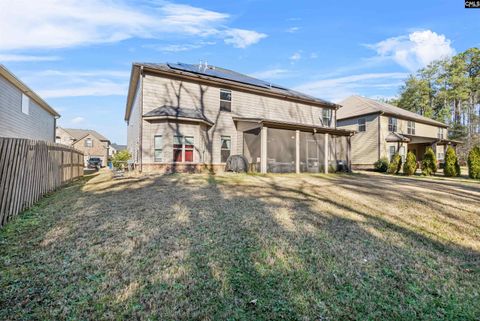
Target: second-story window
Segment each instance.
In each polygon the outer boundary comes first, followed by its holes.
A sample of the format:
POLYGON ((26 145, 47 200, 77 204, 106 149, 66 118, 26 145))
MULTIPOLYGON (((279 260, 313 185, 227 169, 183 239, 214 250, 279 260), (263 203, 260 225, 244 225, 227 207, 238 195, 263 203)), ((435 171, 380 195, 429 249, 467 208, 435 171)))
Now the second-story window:
POLYGON ((86 138, 85 141, 84 146, 87 147, 93 147, 93 140, 90 138, 86 138))
POLYGON ((408 121, 407 126, 407 130, 408 134, 413 135, 415 135, 415 122, 413 121, 408 121))
POLYGON ((366 130, 366 119, 364 118, 359 118, 358 121, 358 132, 365 132, 366 130))
POLYGON ((223 111, 231 112, 231 106, 232 94, 231 90, 224 89, 220 89, 220 110, 223 111))
POLYGON ((397 118, 393 117, 389 117, 388 128, 389 132, 396 132, 397 130, 397 118))
POLYGON ((444 139, 443 130, 443 128, 438 128, 437 137, 439 139, 444 139))
POLYGON ((322 111, 322 120, 323 126, 328 127, 332 126, 331 125, 332 117, 332 110, 328 108, 323 108, 322 111))

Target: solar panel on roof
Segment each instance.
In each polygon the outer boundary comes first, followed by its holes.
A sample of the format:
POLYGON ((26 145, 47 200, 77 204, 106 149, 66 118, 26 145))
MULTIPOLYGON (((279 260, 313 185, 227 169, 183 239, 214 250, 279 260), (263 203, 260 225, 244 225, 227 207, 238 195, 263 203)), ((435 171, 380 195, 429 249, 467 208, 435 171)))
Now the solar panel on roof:
POLYGON ((175 69, 194 73, 233 81, 266 88, 271 88, 270 84, 264 81, 257 79, 244 75, 232 72, 224 69, 211 67, 204 68, 204 67, 196 65, 180 63, 172 64, 174 63, 168 63, 168 67, 175 69))

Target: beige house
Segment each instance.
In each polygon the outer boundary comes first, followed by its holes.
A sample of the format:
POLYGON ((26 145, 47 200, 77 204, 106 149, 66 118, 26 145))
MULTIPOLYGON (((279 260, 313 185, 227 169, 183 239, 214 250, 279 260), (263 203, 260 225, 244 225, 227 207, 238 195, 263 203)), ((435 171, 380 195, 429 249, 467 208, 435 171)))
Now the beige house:
POLYGON ((56 134, 56 142, 76 148, 84 153, 84 157, 85 167, 90 158, 100 158, 102 162, 102 166, 106 166, 108 161, 110 141, 105 137, 94 130, 65 128, 57 127, 56 134))
POLYGON ((0 137, 22 138, 54 142, 55 138, 55 133, 56 121, 60 116, 56 111, 5 67, 0 64, 0 137))
POLYGON ((229 156, 236 154, 246 156, 252 170, 260 172, 324 172, 349 167, 349 154, 351 130, 336 129, 336 116, 338 105, 297 92, 229 70, 212 66, 200 65, 133 63, 125 114, 125 119, 128 125, 127 149, 132 153, 134 166, 141 171, 196 171, 204 169, 222 171, 229 156))
POLYGON ((433 148, 439 161, 443 161, 447 145, 455 145, 460 142, 447 140, 447 125, 392 105, 360 96, 351 96, 339 103, 343 106, 337 113, 337 126, 344 129, 357 131, 352 140, 352 167, 357 168, 372 168, 374 163, 383 156, 389 159, 398 152, 404 160, 408 151, 412 151, 416 156, 418 160, 422 160, 425 150, 429 146, 433 148))

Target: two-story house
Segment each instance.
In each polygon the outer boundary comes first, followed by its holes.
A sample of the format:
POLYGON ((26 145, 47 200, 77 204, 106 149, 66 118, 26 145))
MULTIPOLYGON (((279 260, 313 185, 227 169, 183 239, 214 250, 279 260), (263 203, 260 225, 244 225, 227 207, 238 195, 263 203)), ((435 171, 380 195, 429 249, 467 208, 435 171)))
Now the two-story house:
POLYGON ((342 107, 337 114, 337 126, 344 129, 355 130, 356 134, 352 139, 352 167, 357 168, 372 168, 374 163, 382 157, 386 157, 390 160, 397 151, 405 161, 407 151, 412 151, 416 156, 417 160, 421 161, 427 147, 433 147, 439 161, 443 160, 447 145, 456 146, 459 142, 447 139, 447 125, 423 116, 389 104, 360 96, 351 96, 340 102, 342 107))
POLYGON ((56 121, 60 116, 56 111, 5 67, 0 64, 0 137, 24 138, 51 142, 55 142, 55 133, 56 121))
POLYGON ((336 128, 336 115, 339 105, 316 98, 226 69, 206 65, 133 63, 125 114, 128 130, 127 147, 132 154, 135 167, 142 171, 196 171, 204 169, 222 171, 229 156, 234 154, 245 155, 252 170, 262 172, 328 172, 343 166, 348 169, 351 131, 336 128))
POLYGON ((110 141, 105 137, 94 130, 65 128, 57 127, 56 134, 56 142, 73 147, 83 152, 84 156, 85 167, 90 158, 100 158, 102 162, 102 166, 106 166, 108 161, 110 141))

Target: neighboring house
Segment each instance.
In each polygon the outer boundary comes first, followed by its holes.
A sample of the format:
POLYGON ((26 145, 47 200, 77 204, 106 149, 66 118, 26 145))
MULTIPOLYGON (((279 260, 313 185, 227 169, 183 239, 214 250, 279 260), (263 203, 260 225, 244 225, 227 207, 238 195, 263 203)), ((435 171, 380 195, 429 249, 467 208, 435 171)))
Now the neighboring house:
POLYGON ((262 172, 323 172, 337 167, 338 163, 349 165, 349 138, 354 132, 336 129, 336 113, 339 105, 319 99, 229 70, 212 66, 201 65, 133 63, 125 114, 128 127, 128 150, 132 153, 133 163, 141 171, 197 171, 203 169, 222 171, 229 156, 236 154, 245 155, 251 166, 251 170, 262 172))
POLYGON ((6 137, 23 138, 55 142, 55 135, 56 119, 61 116, 41 98, 14 75, 2 65, 0 67, 0 137, 6 137))
POLYGON ((84 155, 85 166, 90 158, 96 157, 100 158, 102 162, 102 166, 106 166, 108 161, 110 141, 102 135, 93 130, 83 129, 74 129, 57 127, 56 136, 56 142, 59 143, 72 146, 78 150, 82 151, 84 155))
POLYGON ((357 168, 372 168, 374 163, 382 157, 386 157, 390 160, 394 154, 398 152, 404 161, 408 151, 412 151, 416 156, 417 160, 421 161, 427 147, 431 146, 434 150, 439 161, 443 161, 447 144, 455 146, 459 142, 447 139, 447 125, 431 119, 392 105, 360 96, 351 96, 341 102, 342 107, 337 114, 337 126, 344 129, 357 131, 352 140, 352 167, 357 168))
POLYGON ((127 149, 127 145, 123 145, 112 143, 109 148, 109 157, 113 157, 114 155, 120 151, 125 150, 127 149))

